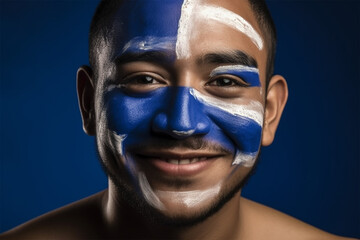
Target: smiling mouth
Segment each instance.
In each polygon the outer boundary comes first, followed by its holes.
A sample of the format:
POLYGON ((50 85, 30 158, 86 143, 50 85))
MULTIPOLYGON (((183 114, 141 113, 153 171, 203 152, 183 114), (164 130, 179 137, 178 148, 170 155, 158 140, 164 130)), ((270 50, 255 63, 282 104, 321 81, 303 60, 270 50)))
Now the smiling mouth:
POLYGON ((149 167, 159 173, 163 175, 171 176, 186 177, 194 176, 204 171, 210 167, 217 159, 221 158, 225 154, 211 153, 189 153, 185 154, 164 152, 160 152, 158 153, 153 153, 137 154, 137 159, 139 159, 139 163, 149 167))
POLYGON ((208 159, 207 157, 193 157, 195 158, 179 159, 165 159, 162 161, 166 161, 168 163, 176 165, 182 165, 195 163, 200 161, 204 161, 208 159))

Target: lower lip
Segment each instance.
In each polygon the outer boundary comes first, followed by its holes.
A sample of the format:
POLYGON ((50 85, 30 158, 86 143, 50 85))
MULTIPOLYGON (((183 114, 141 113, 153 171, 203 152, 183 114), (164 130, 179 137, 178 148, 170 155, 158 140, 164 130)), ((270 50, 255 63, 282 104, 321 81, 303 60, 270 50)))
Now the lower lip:
POLYGON ((144 162, 145 161, 154 167, 161 172, 167 175, 175 176, 179 176, 186 177, 193 176, 202 172, 209 168, 216 158, 208 158, 205 160, 199 161, 194 163, 184 164, 172 164, 162 160, 151 158, 143 158, 144 162))

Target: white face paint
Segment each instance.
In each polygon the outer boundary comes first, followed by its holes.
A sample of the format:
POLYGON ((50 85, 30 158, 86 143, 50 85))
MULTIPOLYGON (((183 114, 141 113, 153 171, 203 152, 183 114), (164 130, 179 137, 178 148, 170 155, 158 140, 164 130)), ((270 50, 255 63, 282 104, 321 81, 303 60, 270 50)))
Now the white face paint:
POLYGON ((198 11, 199 17, 208 20, 213 20, 221 23, 237 30, 243 33, 248 36, 251 40, 257 47, 261 51, 263 47, 263 42, 260 36, 255 30, 245 19, 238 15, 224 8, 216 6, 207 6, 201 5, 203 6, 199 6, 199 13, 198 11))
MULTIPOLYGON (((127 156, 126 147, 130 140, 136 138, 131 135, 138 130, 134 127, 128 128, 131 130, 126 129, 126 120, 133 112, 137 111, 150 118, 147 114, 152 111, 149 103, 146 107, 141 101, 137 101, 135 105, 130 105, 126 106, 125 111, 120 111, 119 108, 126 101, 119 101, 123 98, 129 100, 126 95, 117 94, 113 93, 113 114, 110 116, 120 115, 118 119, 125 119, 123 124, 115 124, 115 128, 110 130, 107 134, 111 148, 121 155, 125 165, 138 186, 144 199, 152 206, 160 210, 166 209, 164 198, 168 202, 172 202, 178 205, 183 205, 188 208, 195 208, 200 207, 202 203, 217 197, 224 185, 228 184, 226 177, 227 171, 223 175, 219 174, 217 178, 210 177, 205 184, 198 184, 189 191, 165 191, 161 183, 157 189, 156 181, 145 174, 146 170, 139 168, 135 160, 127 156)), ((150 51, 155 50, 176 52, 177 59, 185 59, 191 56, 190 44, 193 31, 198 21, 214 21, 220 23, 243 33, 261 50, 263 47, 263 42, 259 35, 248 22, 238 15, 222 7, 200 4, 200 0, 185 0, 182 6, 180 19, 178 25, 177 36, 155 37, 157 36, 134 37, 127 42, 119 52, 123 53, 135 51, 150 51)), ((247 118, 255 122, 254 125, 261 130, 264 112, 262 104, 257 101, 246 99, 237 99, 238 104, 233 104, 217 98, 205 95, 192 88, 190 90, 191 98, 196 100, 204 105, 214 107, 232 115, 230 119, 233 120, 232 116, 237 116, 247 118)), ((255 163, 257 153, 256 150, 247 153, 236 151, 232 164, 241 166, 250 167, 255 163)), ((216 76, 222 72, 233 71, 254 73, 259 74, 258 69, 251 67, 241 65, 219 66, 211 72, 210 77, 216 76)), ((171 130, 175 135, 183 137, 193 136, 195 129, 183 131, 178 128, 171 130)), ((108 86, 107 91, 111 93, 115 89, 122 86, 118 84, 117 86, 113 85, 108 86)), ((137 135, 142 137, 149 132, 144 131, 137 135)), ((226 163, 228 167, 232 159, 229 153, 228 162, 226 163)), ((140 121, 142 116, 135 116, 139 118, 130 118, 140 121)), ((228 142, 234 144, 228 135, 227 137, 228 142)), ((166 102, 160 97, 158 102, 166 102)), ((147 125, 145 124, 138 124, 139 127, 147 125)), ((157 103, 149 101, 154 105, 157 103)), ((135 102, 133 98, 130 102, 135 102)), ((107 115, 102 118, 106 119, 107 115)), ((153 112, 157 114, 159 111, 153 112)), ((156 99, 155 96, 151 99, 156 99)))
POLYGON ((122 156, 124 155, 123 144, 124 141, 127 136, 126 134, 116 134, 115 132, 111 132, 111 134, 114 138, 114 142, 116 147, 118 151, 117 152, 122 156))
POLYGON ((199 0, 185 0, 182 6, 181 12, 181 16, 179 22, 178 32, 176 46, 176 54, 178 59, 184 59, 189 58, 191 54, 190 49, 190 39, 193 33, 194 26, 196 25, 196 21, 207 21, 212 20, 223 24, 227 26, 237 30, 248 36, 260 51, 263 49, 263 41, 261 37, 251 25, 245 19, 233 12, 224 8, 218 6, 214 6, 203 4, 201 4, 199 0))
POLYGON ((144 197, 150 205, 160 210, 162 210, 164 209, 164 205, 163 204, 160 200, 158 196, 155 194, 146 177, 144 173, 140 172, 139 173, 138 175, 140 188, 142 192, 144 197))
POLYGON ((212 77, 220 73, 235 71, 244 72, 251 72, 259 74, 259 70, 257 68, 253 67, 246 66, 242 65, 228 65, 224 66, 221 66, 216 68, 210 73, 210 77, 212 77))
POLYGON ((204 104, 216 107, 233 115, 246 117, 253 120, 261 126, 262 126, 263 122, 263 118, 264 110, 262 104, 258 101, 241 99, 242 102, 243 100, 243 104, 239 103, 239 104, 228 103, 221 100, 213 97, 207 96, 194 89, 191 89, 190 93, 198 100, 204 104))
POLYGON ((222 184, 218 182, 218 184, 212 187, 205 190, 182 191, 156 191, 156 195, 160 197, 161 198, 169 199, 171 202, 179 204, 184 205, 189 208, 192 208, 197 206, 205 201, 207 201, 217 196, 221 188, 222 184))
POLYGON ((173 133, 179 136, 189 136, 193 134, 195 130, 183 131, 181 131, 173 130, 173 133))
POLYGON ((246 154, 240 151, 239 150, 236 154, 236 155, 232 164, 233 165, 240 165, 246 167, 252 167, 254 164, 256 160, 257 156, 257 154, 246 154))

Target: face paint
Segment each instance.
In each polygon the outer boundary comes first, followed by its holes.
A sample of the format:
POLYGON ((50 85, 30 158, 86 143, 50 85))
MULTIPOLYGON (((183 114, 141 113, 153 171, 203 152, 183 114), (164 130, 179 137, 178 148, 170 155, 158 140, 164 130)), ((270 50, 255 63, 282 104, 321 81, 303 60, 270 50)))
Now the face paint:
POLYGON ((213 198, 218 195, 219 192, 221 188, 221 182, 219 183, 213 187, 205 190, 183 191, 156 191, 156 195, 161 197, 163 198, 167 198, 174 202, 178 202, 185 205, 187 207, 195 207, 198 205, 203 203, 203 202, 213 198))
POLYGON ((261 37, 251 25, 245 19, 231 11, 221 7, 201 4, 199 0, 185 0, 182 4, 180 13, 178 6, 182 1, 171 1, 170 4, 165 4, 160 1, 143 1, 140 6, 136 1, 130 1, 126 2, 118 14, 119 18, 126 15, 126 22, 132 23, 129 27, 123 30, 124 39, 131 39, 130 41, 121 43, 125 47, 117 55, 130 50, 176 50, 176 55, 178 59, 186 59, 191 55, 190 46, 190 41, 193 34, 194 28, 197 22, 213 20, 239 31, 249 37, 260 51, 263 47, 263 42, 261 37), (163 14, 171 12, 171 17, 167 17, 163 14), (167 20, 166 24, 162 21, 166 17, 167 20))
POLYGON ((215 6, 201 6, 198 13, 199 17, 210 20, 214 20, 233 28, 243 33, 248 36, 251 40, 257 47, 261 51, 263 47, 263 43, 262 39, 258 33, 254 29, 245 19, 238 15, 224 8, 219 7, 215 6))
POLYGON ((221 66, 216 68, 211 72, 210 77, 212 77, 224 74, 234 75, 237 76, 242 79, 252 87, 259 87, 261 86, 260 82, 258 69, 253 67, 250 67, 242 65, 230 65, 226 66, 221 66))
POLYGON ((193 35, 194 27, 197 21, 206 21, 213 20, 228 26, 241 32, 248 36, 251 40, 257 47, 261 51, 263 47, 263 42, 261 37, 254 29, 245 19, 238 15, 226 9, 221 7, 201 4, 199 4, 200 0, 185 0, 182 6, 181 13, 181 17, 179 21, 179 25, 177 37, 176 48, 177 59, 185 59, 190 57, 190 46, 189 44, 191 36, 193 35))
POLYGON ((122 51, 122 54, 129 52, 134 53, 138 52, 151 51, 164 51, 171 52, 175 47, 176 38, 174 37, 158 37, 151 36, 147 37, 136 37, 127 42, 124 47, 122 51))
MULTIPOLYGON (((128 90, 126 83, 120 84, 115 84, 116 80, 107 77, 111 83, 107 83, 103 99, 101 117, 107 123, 102 124, 99 132, 104 132, 108 147, 117 156, 115 165, 124 166, 130 175, 134 189, 152 206, 160 210, 169 210, 167 202, 173 202, 188 208, 198 208, 202 203, 210 201, 219 196, 224 187, 229 184, 228 180, 237 169, 253 166, 259 151, 263 120, 263 106, 260 102, 243 97, 237 98, 235 104, 197 90, 191 87, 177 86, 158 87, 153 90, 141 93, 128 90), (175 143, 181 145, 182 141, 200 136, 204 147, 228 156, 226 163, 222 162, 221 169, 223 173, 207 182, 203 181, 195 187, 180 189, 154 177, 145 165, 144 160, 137 156, 144 149, 165 149, 175 143)), ((185 2, 179 1, 141 1, 140 5, 137 1, 126 1, 116 17, 123 25, 119 31, 119 40, 114 41, 114 49, 109 59, 113 59, 120 56, 134 53, 163 52, 175 55, 179 59, 189 58, 193 54, 190 44, 192 40, 192 34, 196 24, 206 22, 210 20, 239 31, 244 34, 261 50, 262 40, 248 22, 238 15, 226 9, 220 7, 201 4, 197 1, 186 0, 185 2)), ((257 68, 234 64, 216 67, 209 75, 210 79, 222 75, 231 75, 242 79, 251 87, 261 87, 257 68)), ((178 159, 172 159, 174 163, 180 164, 178 159)), ((180 175, 176 177, 183 180, 180 175)))
POLYGON ((113 144, 124 159, 124 164, 130 164, 129 170, 134 179, 139 179, 140 188, 145 198, 154 206, 160 208, 164 207, 159 202, 157 192, 163 197, 175 198, 175 196, 180 197, 178 200, 191 207, 195 204, 192 197, 196 193, 202 192, 203 200, 207 197, 212 197, 217 191, 214 186, 204 190, 187 191, 177 194, 164 191, 152 190, 146 178, 135 161, 126 151, 133 146, 140 146, 148 144, 154 137, 154 132, 162 132, 179 139, 197 134, 204 134, 204 140, 221 146, 229 151, 233 152, 234 158, 232 165, 239 164, 246 167, 251 167, 255 160, 260 146, 261 129, 263 114, 263 108, 260 102, 244 100, 244 105, 227 103, 215 98, 204 95, 193 88, 183 87, 162 87, 153 91, 139 94, 127 93, 122 88, 110 87, 106 97, 106 101, 108 108, 110 134, 115 135, 113 144))

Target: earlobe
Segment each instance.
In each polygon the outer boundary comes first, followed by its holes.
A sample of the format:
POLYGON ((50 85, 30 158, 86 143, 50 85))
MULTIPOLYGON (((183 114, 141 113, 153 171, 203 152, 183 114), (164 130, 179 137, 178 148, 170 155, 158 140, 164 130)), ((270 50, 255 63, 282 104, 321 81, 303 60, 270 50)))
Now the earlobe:
POLYGON ((284 108, 286 104, 288 96, 288 89, 286 81, 282 76, 278 75, 274 75, 270 80, 268 86, 266 99, 264 120, 262 140, 262 146, 266 146, 270 145, 273 141, 275 136, 276 130, 280 121, 281 116, 284 108))
POLYGON ((82 118, 83 128, 85 132, 89 135, 95 135, 95 115, 94 102, 95 88, 94 86, 92 69, 88 66, 83 66, 78 69, 77 74, 77 89, 79 106, 82 118))

